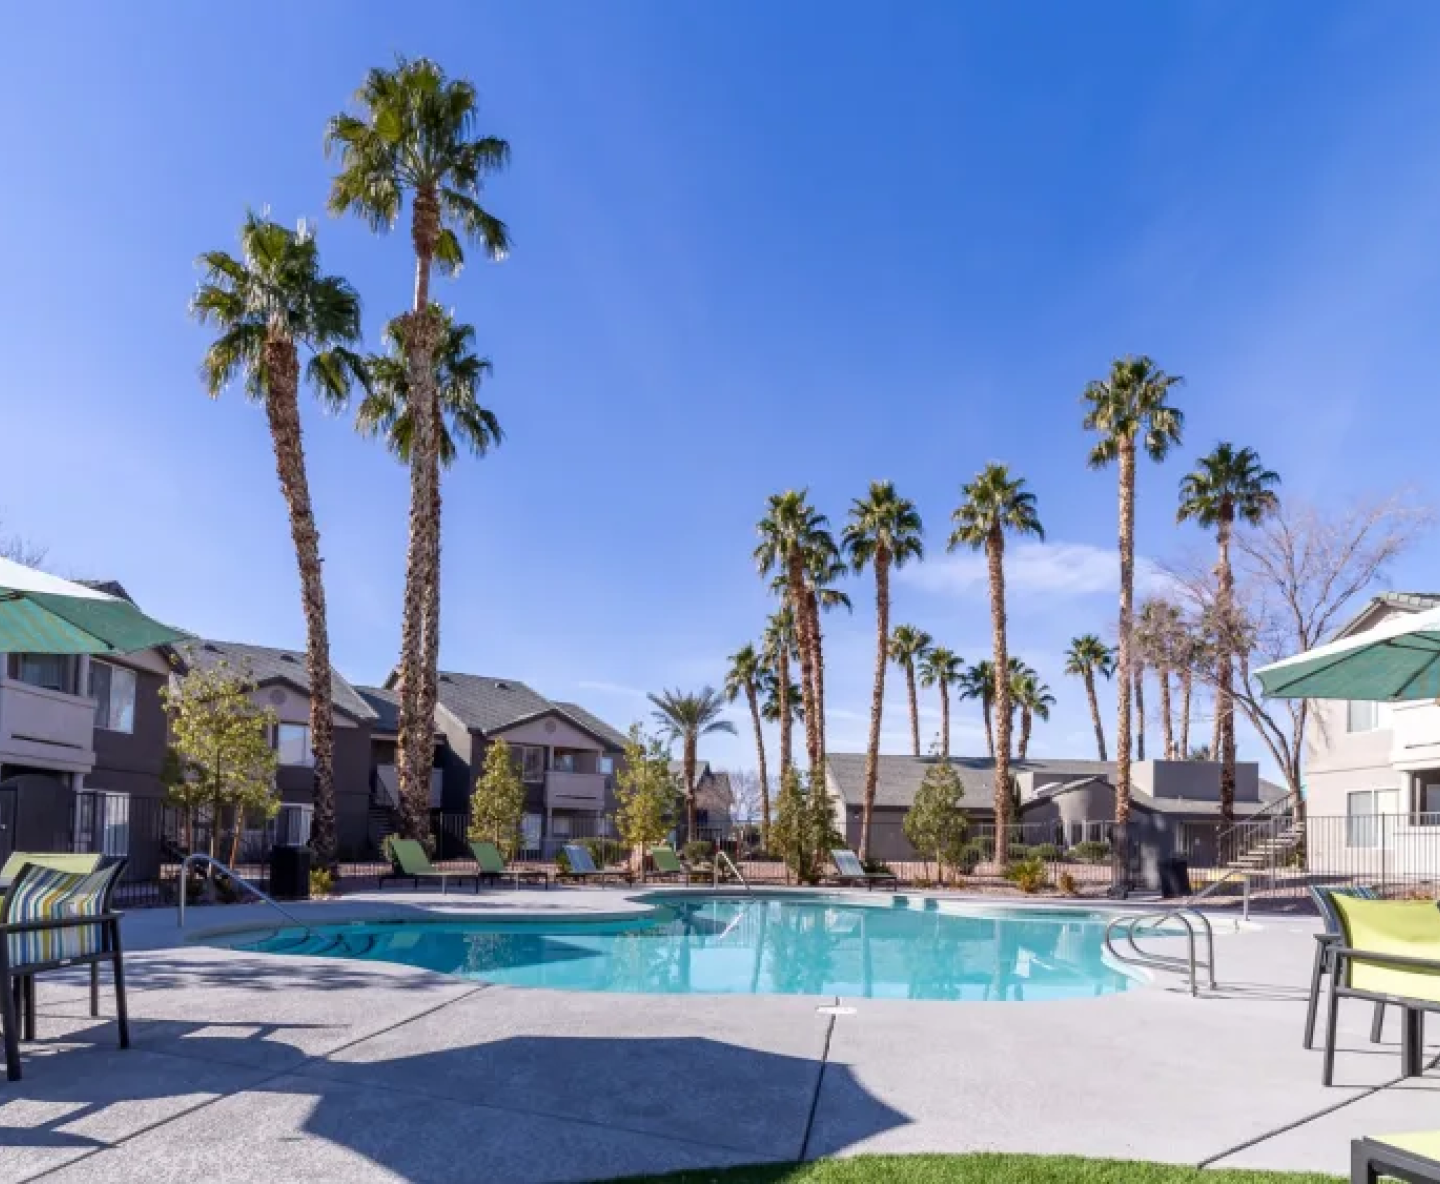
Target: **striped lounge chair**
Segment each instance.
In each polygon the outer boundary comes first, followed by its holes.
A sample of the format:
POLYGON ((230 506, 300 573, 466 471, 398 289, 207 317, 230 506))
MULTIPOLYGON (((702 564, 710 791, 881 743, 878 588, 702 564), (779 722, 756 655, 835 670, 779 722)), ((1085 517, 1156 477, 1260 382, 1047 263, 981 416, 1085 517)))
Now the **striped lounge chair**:
POLYGON ((42 973, 80 965, 111 964, 116 994, 120 1047, 130 1047, 118 913, 112 911, 111 900, 126 861, 122 859, 103 869, 87 873, 26 864, 13 881, 0 906, 0 1010, 8 1079, 21 1079, 19 1051, 22 1017, 25 1039, 35 1039, 35 977, 42 973))

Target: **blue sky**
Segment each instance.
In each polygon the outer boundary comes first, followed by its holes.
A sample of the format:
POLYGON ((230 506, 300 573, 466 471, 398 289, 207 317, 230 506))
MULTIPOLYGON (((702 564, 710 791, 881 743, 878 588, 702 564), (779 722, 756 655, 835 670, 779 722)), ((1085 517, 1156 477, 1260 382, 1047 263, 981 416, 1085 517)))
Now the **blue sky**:
MULTIPOLYGON (((372 341, 410 295, 408 236, 373 237, 358 222, 327 218, 322 129, 374 63, 425 53, 481 87, 484 128, 511 139, 514 167, 491 184, 488 203, 512 225, 516 249, 503 265, 474 264, 437 294, 475 327, 496 368, 486 395, 508 434, 498 454, 454 470, 446 489, 444 666, 521 678, 625 725, 644 711, 643 691, 720 681, 726 654, 758 634, 770 602, 749 558, 766 494, 802 485, 837 523, 872 478, 891 478, 924 512, 932 560, 897 587, 897 611, 974 660, 990 643, 983 582, 943 545, 961 482, 994 458, 1029 478, 1051 540, 1012 582, 1012 648, 1045 674, 1061 702, 1034 752, 1091 754, 1082 690, 1060 673, 1060 655, 1073 633, 1114 627, 1115 475, 1087 471, 1078 393, 1117 353, 1146 352, 1185 378, 1186 442, 1172 462, 1141 472, 1139 551, 1158 560, 1209 546, 1196 529, 1173 526, 1176 484, 1192 459, 1224 437, 1255 447, 1293 493, 1329 504, 1406 482, 1433 496, 1430 432, 1394 430, 1394 418, 1431 408, 1440 245, 1440 9, 1426 3, 1203 3, 854 5, 845 3, 293 5, 286 9, 52 4, 7 18, 0 99, 9 113, 0 201, 1 507, 6 527, 47 543, 55 571, 120 578, 149 610, 204 635, 297 647, 304 643, 292 554, 263 415, 234 392, 211 404, 195 377, 206 335, 185 316, 198 251, 231 246, 247 204, 318 221, 324 263, 360 288, 372 341)), ((378 448, 308 405, 306 427, 338 664, 356 682, 381 679, 396 655, 407 493, 405 473, 378 448)), ((828 620, 832 749, 861 748, 874 642, 869 584, 855 584, 855 616, 828 620)), ((1394 586, 1434 587, 1434 540, 1395 569, 1394 586)), ((707 749, 722 764, 752 761, 744 729, 707 749)), ((907 725, 898 693, 886 718, 886 749, 903 751, 907 725)), ((955 747, 976 751, 978 714, 965 705, 955 747)))

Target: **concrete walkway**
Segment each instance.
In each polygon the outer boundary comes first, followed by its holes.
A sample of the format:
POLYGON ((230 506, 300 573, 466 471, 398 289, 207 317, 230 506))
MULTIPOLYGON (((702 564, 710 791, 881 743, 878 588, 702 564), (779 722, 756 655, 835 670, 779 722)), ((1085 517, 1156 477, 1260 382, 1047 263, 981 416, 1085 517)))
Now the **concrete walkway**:
MULTIPOLYGON (((1368 1043, 1368 1007, 1344 1004, 1336 1088, 1320 1086, 1320 1054, 1299 1047, 1313 923, 1286 917, 1217 939, 1221 990, 1196 1000, 1172 981, 1102 998, 1025 1003, 902 1002, 846 998, 659 996, 551 992, 489 986, 381 963, 255 955, 177 943, 173 909, 127 917, 133 1049, 117 1050, 110 997, 92 1021, 83 984, 41 980, 41 1041, 26 1046, 24 1082, 0 1086, 0 1182, 44 1177, 64 1181, 445 1180, 586 1181, 626 1174, 864 1152, 1003 1150, 1118 1156, 1197 1164, 1344 1171, 1353 1136, 1440 1126, 1440 1072, 1400 1081, 1396 1022, 1380 1047, 1368 1043)), ((394 894, 298 907, 307 920, 435 910, 616 913, 640 908, 624 890, 587 889, 452 896, 394 894)), ((249 906, 196 911, 191 928, 273 924, 265 909, 249 906)))

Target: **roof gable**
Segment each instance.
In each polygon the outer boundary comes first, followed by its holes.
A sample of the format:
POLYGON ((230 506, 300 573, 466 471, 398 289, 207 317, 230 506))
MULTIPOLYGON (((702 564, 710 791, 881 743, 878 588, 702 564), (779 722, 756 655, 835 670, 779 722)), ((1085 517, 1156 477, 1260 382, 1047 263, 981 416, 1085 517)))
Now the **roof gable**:
MULTIPOLYGON (((234 642, 198 640, 176 647, 184 661, 195 668, 208 669, 224 661, 253 678, 257 685, 285 683, 307 697, 310 691, 304 653, 234 642)), ((377 717, 375 710, 332 665, 331 670, 332 701, 336 709, 360 722, 373 722, 377 717)))

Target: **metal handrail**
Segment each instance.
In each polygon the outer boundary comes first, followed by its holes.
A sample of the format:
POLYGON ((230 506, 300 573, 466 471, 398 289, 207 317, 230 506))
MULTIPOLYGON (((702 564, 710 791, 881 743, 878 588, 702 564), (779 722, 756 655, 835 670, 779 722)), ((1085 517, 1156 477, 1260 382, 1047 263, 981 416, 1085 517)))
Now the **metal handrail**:
POLYGON ((732 859, 724 851, 717 849, 716 855, 712 865, 712 888, 718 888, 720 881, 720 869, 722 861, 728 867, 733 875, 742 885, 748 893, 753 893, 753 889, 732 859))
POLYGON ((1269 803, 1260 810, 1232 822, 1230 826, 1220 829, 1216 836, 1217 847, 1224 839, 1238 831, 1243 827, 1249 827, 1256 823, 1268 823, 1289 814, 1293 815, 1295 806, 1299 803, 1300 795, 1292 792, 1269 803))
POLYGON ((1153 966, 1169 970, 1188 969, 1191 997, 1198 996, 1198 969, 1203 967, 1207 972, 1210 990, 1216 989, 1213 927, 1206 915, 1196 909, 1183 908, 1140 914, 1125 914, 1111 919, 1107 924, 1104 935, 1104 945, 1108 953, 1118 961, 1135 965, 1153 966), (1142 950, 1135 940, 1144 929, 1152 929, 1170 919, 1177 919, 1185 926, 1187 942, 1187 959, 1142 950), (1207 945, 1207 959, 1198 961, 1196 951, 1197 927, 1190 920, 1197 918, 1203 927, 1207 945), (1132 953, 1123 953, 1115 947, 1114 936, 1122 925, 1124 938, 1132 953))
POLYGON ((178 928, 185 925, 188 871, 192 863, 199 862, 206 864, 219 871, 234 882, 245 887, 260 900, 269 905, 294 924, 309 929, 307 925, 264 892, 217 859, 207 855, 198 853, 185 856, 180 868, 178 906, 178 928))

